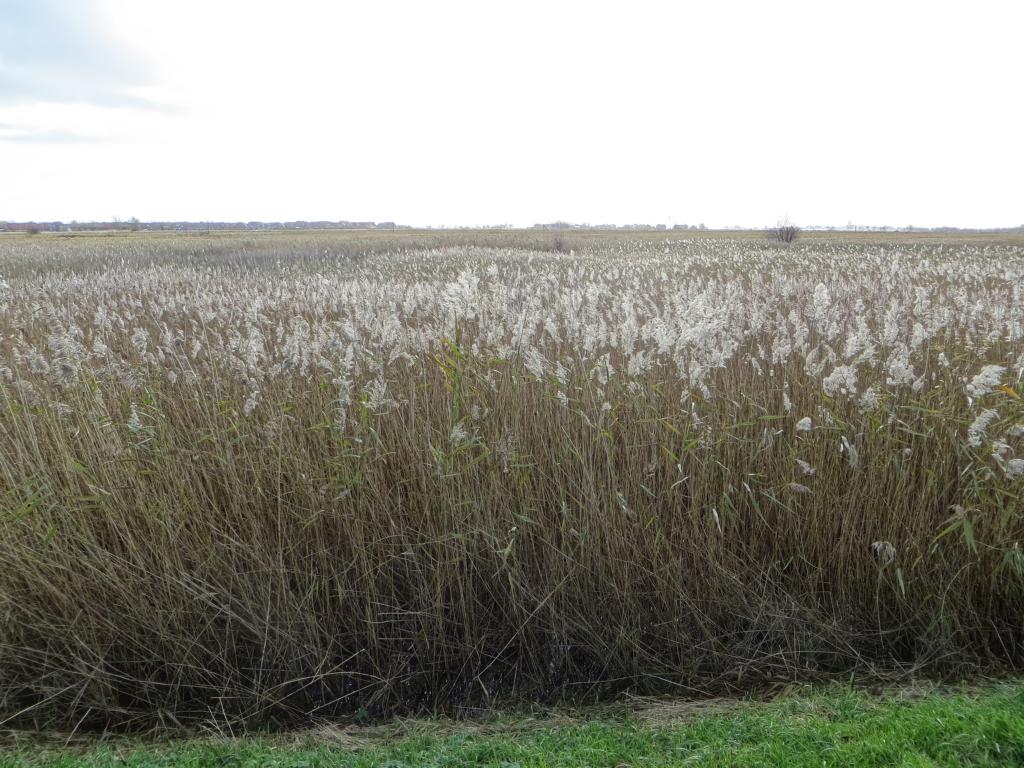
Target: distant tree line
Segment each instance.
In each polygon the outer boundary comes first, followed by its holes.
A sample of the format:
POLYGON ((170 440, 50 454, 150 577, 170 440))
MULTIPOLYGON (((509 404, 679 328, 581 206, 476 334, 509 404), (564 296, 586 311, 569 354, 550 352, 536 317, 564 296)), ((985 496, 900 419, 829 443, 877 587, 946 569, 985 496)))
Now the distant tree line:
POLYGON ((111 221, 77 222, 48 221, 44 222, 0 222, 0 232, 25 232, 29 233, 52 232, 125 231, 201 231, 244 230, 299 230, 322 229, 366 229, 387 230, 412 229, 411 226, 398 224, 394 222, 306 221, 266 222, 259 221, 239 222, 206 221, 202 222, 182 221, 165 221, 143 222, 134 217, 127 220, 115 219, 111 221))
MULTIPOLYGON (((42 232, 141 231, 210 231, 243 230, 257 231, 268 230, 410 230, 414 227, 393 222, 355 221, 295 221, 273 222, 256 221, 242 222, 208 221, 160 221, 144 222, 134 217, 126 220, 80 222, 46 221, 30 221, 24 222, 0 221, 0 232, 20 232, 34 234, 42 232)), ((810 225, 798 228, 789 223, 793 238, 801 231, 962 233, 1024 234, 1024 226, 997 228, 921 227, 910 225, 902 227, 857 225, 851 223, 843 226, 810 225)), ((708 229, 703 223, 694 225, 676 224, 671 226, 664 224, 581 224, 562 221, 532 224, 531 229, 542 230, 682 231, 704 231, 708 229)), ((425 229, 517 229, 511 224, 477 226, 423 227, 425 229)), ((784 241, 789 233, 781 233, 782 224, 768 230, 770 235, 784 241)), ((734 226, 723 229, 748 230, 757 228, 734 226)))

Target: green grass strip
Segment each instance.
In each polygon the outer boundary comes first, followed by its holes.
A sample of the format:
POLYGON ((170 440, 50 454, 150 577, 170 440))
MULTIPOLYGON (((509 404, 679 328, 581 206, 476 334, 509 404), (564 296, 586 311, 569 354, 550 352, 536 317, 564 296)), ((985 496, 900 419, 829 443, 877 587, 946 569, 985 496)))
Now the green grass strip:
POLYGON ((65 749, 48 744, 10 749, 0 754, 0 766, 14 768, 152 768, 167 766, 187 768, 312 768, 323 767, 407 768, 489 766, 500 768, 608 766, 698 766, 708 768, 731 766, 840 766, 848 768, 863 766, 1024 766, 1024 684, 1005 684, 965 693, 892 694, 879 697, 848 690, 828 690, 765 703, 751 703, 659 721, 633 715, 610 718, 603 716, 544 727, 518 727, 513 722, 491 730, 447 724, 433 736, 428 722, 417 735, 369 740, 358 750, 317 737, 247 737, 214 741, 209 739, 142 743, 115 739, 65 749))

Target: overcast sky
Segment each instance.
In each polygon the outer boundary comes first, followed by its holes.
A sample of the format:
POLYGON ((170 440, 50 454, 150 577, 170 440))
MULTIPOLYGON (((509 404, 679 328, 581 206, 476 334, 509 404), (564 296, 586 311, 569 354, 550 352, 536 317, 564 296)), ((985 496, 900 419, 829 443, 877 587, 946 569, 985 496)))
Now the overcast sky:
POLYGON ((0 219, 287 220, 392 220, 415 225, 530 224, 543 221, 767 226, 785 215, 802 224, 1010 226, 1024 224, 1024 44, 1024 2, 640 2, 423 2, 274 0, 0 0, 0 219))

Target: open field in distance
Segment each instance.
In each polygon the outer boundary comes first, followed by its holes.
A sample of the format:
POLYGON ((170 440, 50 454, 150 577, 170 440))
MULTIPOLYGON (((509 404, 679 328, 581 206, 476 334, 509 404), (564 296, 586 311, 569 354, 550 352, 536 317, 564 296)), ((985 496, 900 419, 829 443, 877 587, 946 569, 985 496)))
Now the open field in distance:
POLYGON ((1024 656, 1024 238, 815 233, 784 247, 759 234, 465 231, 0 236, 0 707, 17 721, 88 725, 189 722, 212 718, 267 724, 356 712, 462 711, 516 698, 591 700, 627 690, 709 694, 825 675, 922 673, 953 675, 1020 670, 1024 656))

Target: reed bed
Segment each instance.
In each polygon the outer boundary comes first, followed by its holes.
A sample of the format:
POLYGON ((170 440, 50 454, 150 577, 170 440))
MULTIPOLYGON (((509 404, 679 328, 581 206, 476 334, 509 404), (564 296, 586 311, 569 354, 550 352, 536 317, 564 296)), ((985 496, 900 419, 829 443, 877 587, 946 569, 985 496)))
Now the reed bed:
POLYGON ((516 699, 592 698, 627 690, 721 691, 822 674, 916 671, 955 675, 1019 668, 1024 659, 1024 247, 1003 243, 805 241, 787 247, 752 239, 581 240, 552 250, 542 238, 508 247, 412 241, 387 248, 330 236, 222 238, 13 239, 0 243, 0 708, 16 720, 71 724, 176 724, 212 718, 263 724, 337 715, 468 708, 516 699))

